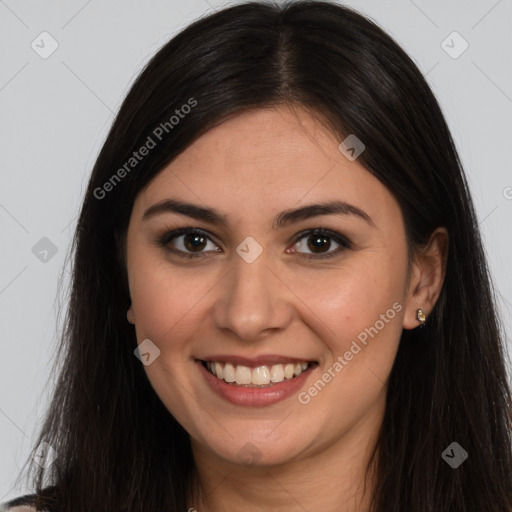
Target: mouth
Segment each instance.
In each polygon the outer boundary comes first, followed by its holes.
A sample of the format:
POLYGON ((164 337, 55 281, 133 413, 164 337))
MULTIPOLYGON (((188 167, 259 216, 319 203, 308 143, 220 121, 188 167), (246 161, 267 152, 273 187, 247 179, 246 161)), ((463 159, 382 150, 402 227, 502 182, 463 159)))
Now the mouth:
POLYGON ((263 354, 253 357, 244 357, 240 355, 226 354, 218 354, 195 358, 196 366, 203 378, 203 381, 212 392, 224 401, 240 406, 263 407, 275 404, 293 396, 299 392, 313 376, 319 366, 318 361, 297 358, 292 356, 272 354, 263 354))
POLYGON ((202 366, 212 375, 220 381, 235 387, 254 388, 269 388, 296 379, 313 367, 318 364, 313 361, 292 361, 284 363, 268 364, 261 364, 253 367, 224 361, 211 361, 199 360, 202 366))

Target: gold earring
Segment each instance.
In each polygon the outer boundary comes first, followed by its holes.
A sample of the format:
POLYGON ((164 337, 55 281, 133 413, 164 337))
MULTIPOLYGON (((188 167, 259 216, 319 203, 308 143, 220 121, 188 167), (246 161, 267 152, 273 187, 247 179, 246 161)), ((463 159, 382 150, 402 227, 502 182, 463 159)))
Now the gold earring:
POLYGON ((424 324, 426 320, 426 316, 424 312, 423 312, 421 308, 418 308, 416 312, 417 314, 417 319, 420 323, 422 325, 424 324))

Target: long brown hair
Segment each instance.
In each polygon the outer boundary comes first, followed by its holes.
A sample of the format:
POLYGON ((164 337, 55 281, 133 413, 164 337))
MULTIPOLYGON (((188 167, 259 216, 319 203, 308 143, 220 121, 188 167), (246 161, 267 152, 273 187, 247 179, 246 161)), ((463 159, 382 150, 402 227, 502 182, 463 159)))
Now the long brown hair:
POLYGON ((46 471, 32 463, 33 485, 39 504, 61 512, 185 511, 195 469, 188 436, 155 394, 138 359, 132 354, 137 344, 133 327, 125 321, 129 300, 123 256, 123 241, 135 197, 152 178, 208 129, 245 110, 290 103, 299 104, 322 116, 341 139, 353 133, 367 146, 359 161, 391 191, 403 211, 408 245, 413 250, 424 242, 435 227, 446 226, 450 235, 446 275, 441 294, 425 328, 404 332, 389 380, 386 411, 378 444, 378 479, 372 507, 374 512, 447 512, 512 510, 511 394, 506 372, 503 333, 496 315, 495 299, 467 182, 440 107, 418 68, 397 44, 372 21, 346 7, 323 1, 302 1, 281 5, 254 1, 225 9, 193 22, 158 51, 138 77, 122 105, 95 164, 82 205, 73 245, 72 289, 61 343, 56 390, 36 444, 47 441, 59 455, 46 471), (193 97, 196 105, 162 136, 156 147, 119 180, 109 181, 153 132, 193 97), (440 456, 454 440, 468 452, 470 458, 454 470, 440 456))

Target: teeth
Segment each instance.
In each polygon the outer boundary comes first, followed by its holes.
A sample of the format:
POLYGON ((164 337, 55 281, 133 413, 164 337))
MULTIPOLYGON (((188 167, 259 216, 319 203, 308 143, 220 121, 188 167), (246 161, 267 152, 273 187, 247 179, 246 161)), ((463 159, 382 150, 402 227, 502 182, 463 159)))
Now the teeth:
POLYGON ((220 379, 223 379, 223 369, 221 364, 217 362, 214 363, 214 368, 216 376, 220 379))
POLYGON ((252 370, 252 384, 259 385, 266 385, 270 383, 270 372, 267 366, 260 366, 252 370))
POLYGON ((282 364, 277 364, 279 365, 274 365, 271 367, 270 374, 270 380, 275 383, 280 382, 284 380, 284 369, 282 364))
POLYGON ((226 382, 230 383, 236 381, 235 373, 235 369, 233 365, 229 363, 226 363, 223 370, 223 374, 224 374, 223 378, 226 382))
POLYGON ((284 368, 284 377, 287 379, 291 379, 294 375, 294 371, 295 367, 294 364, 287 364, 284 368))
POLYGON ((206 364, 207 369, 218 378, 230 383, 236 383, 236 385, 253 386, 259 386, 263 387, 288 380, 298 376, 308 369, 308 363, 299 363, 277 364, 270 367, 265 365, 253 368, 241 365, 234 365, 230 363, 213 362, 209 361, 206 364))
POLYGON ((247 367, 239 365, 236 367, 235 374, 236 382, 238 385, 243 384, 251 384, 251 369, 247 367))

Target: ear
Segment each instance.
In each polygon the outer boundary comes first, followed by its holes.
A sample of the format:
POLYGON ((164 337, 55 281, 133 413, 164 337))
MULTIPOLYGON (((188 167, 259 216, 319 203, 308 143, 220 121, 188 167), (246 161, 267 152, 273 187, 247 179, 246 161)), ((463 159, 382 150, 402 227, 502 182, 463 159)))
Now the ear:
MULTIPOLYGON (((126 293, 129 294, 129 288, 127 275, 126 270, 126 232, 122 234, 116 232, 114 233, 116 249, 116 254, 118 259, 118 263, 123 269, 123 283, 126 293)), ((126 315, 128 322, 135 325, 135 314, 131 302, 126 315)))
POLYGON ((446 264, 448 256, 449 238, 448 231, 443 227, 438 227, 432 233, 427 243, 414 255, 407 294, 403 328, 409 330, 417 327, 421 324, 417 318, 417 311, 420 307, 428 319, 441 292, 446 272, 446 264))
POLYGON ((128 322, 134 325, 135 325, 136 321, 135 320, 135 314, 133 310, 133 306, 131 304, 129 308, 127 311, 127 318, 128 322))

